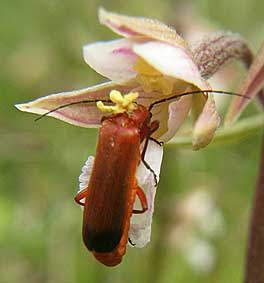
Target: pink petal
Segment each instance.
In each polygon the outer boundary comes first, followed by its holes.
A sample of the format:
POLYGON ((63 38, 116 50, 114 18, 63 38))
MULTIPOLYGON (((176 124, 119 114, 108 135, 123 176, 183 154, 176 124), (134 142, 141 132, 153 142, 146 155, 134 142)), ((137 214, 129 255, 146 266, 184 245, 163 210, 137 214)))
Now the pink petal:
POLYGON ((210 94, 204 106, 203 110, 197 120, 194 126, 193 135, 193 147, 196 151, 197 150, 204 147, 210 143, 213 138, 215 132, 219 126, 221 120, 219 115, 216 109, 215 104, 213 97, 210 94))
POLYGON ((182 80, 195 86, 200 89, 207 89, 208 86, 203 78, 202 78, 196 65, 193 61, 191 56, 188 50, 180 46, 174 46, 163 42, 151 41, 149 42, 133 44, 133 50, 137 55, 141 57, 149 64, 157 70, 164 75, 178 79, 182 80))
MULTIPOLYGON (((166 133, 162 135, 159 139, 159 141, 167 142, 168 141, 175 136, 176 133, 179 129, 187 117, 191 107, 192 96, 187 96, 179 99, 179 100, 169 104, 169 116, 167 120, 167 125, 168 129, 166 133)), ((155 118, 156 117, 152 118, 155 119, 155 118)))
MULTIPOLYGON (((249 97, 252 99, 254 98, 264 85, 264 43, 258 52, 241 86, 239 93, 240 93, 249 97)), ((226 123, 231 123, 235 121, 239 116, 248 104, 250 100, 239 97, 234 97, 232 102, 228 110, 226 118, 226 123)))
POLYGON ((122 93, 129 93, 131 86, 122 85, 118 85, 111 82, 102 84, 84 89, 54 94, 39 98, 33 101, 27 103, 14 105, 21 111, 33 113, 37 114, 42 115, 48 112, 48 111, 56 109, 58 107, 66 105, 70 103, 74 103, 83 101, 92 100, 92 103, 82 103, 69 106, 59 109, 47 115, 59 119, 63 121, 77 126, 84 127, 98 127, 101 123, 101 119, 104 114, 96 107, 96 100, 108 100, 110 91, 114 89, 118 90, 122 93))
POLYGON ((105 25, 111 29, 118 34, 127 37, 143 36, 147 38, 155 39, 160 41, 164 41, 169 43, 178 45, 185 46, 184 40, 178 35, 174 29, 159 21, 155 19, 146 18, 140 17, 135 17, 125 16, 120 14, 109 12, 102 8, 99 8, 99 19, 100 23, 105 25))
POLYGON ((136 76, 136 73, 133 68, 135 62, 138 56, 131 50, 132 42, 126 39, 120 39, 107 42, 99 42, 86 45, 83 48, 83 55, 86 63, 97 72, 113 81, 118 82, 128 81, 136 76))
MULTIPOLYGON (((156 190, 154 178, 152 172, 149 171, 142 162, 141 162, 137 170, 136 176, 137 178, 138 184, 144 192, 146 196, 148 205, 148 210, 142 214, 134 214, 131 219, 129 234, 129 237, 136 247, 141 248, 145 246, 150 240, 151 234, 151 230, 152 218, 154 211, 154 201, 156 190)), ((160 169, 162 160, 163 152, 163 148, 152 141, 150 141, 145 156, 145 160, 150 166, 154 171, 159 180, 160 169)), ((133 206, 138 209, 137 203, 133 206)))

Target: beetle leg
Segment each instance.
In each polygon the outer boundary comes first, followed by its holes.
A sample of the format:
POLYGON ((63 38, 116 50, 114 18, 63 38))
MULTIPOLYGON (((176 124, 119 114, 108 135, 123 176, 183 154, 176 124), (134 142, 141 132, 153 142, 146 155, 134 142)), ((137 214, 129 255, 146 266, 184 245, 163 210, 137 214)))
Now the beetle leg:
POLYGON ((145 160, 144 157, 145 159, 145 154, 147 149, 149 138, 147 138, 144 145, 141 155, 141 160, 147 169, 151 171, 154 177, 155 182, 155 186, 157 186, 158 183, 156 174, 152 168, 150 166, 145 160))
POLYGON ((145 166, 148 170, 150 170, 153 175, 155 183, 155 185, 156 187, 158 183, 157 179, 157 176, 155 172, 154 171, 146 161, 142 158, 142 161, 145 166))
POLYGON ((86 188, 84 189, 79 192, 78 193, 74 198, 75 202, 82 206, 86 205, 85 204, 85 202, 80 201, 87 197, 88 193, 88 188, 86 188))
POLYGON ((159 146, 163 146, 164 142, 161 142, 157 140, 152 137, 149 137, 149 140, 151 140, 158 144, 159 146))
POLYGON ((142 210, 133 210, 133 213, 136 214, 141 214, 145 212, 148 208, 147 201, 145 194, 141 188, 139 187, 137 187, 136 195, 137 195, 140 201, 142 208, 142 210))
POLYGON ((155 142, 161 146, 164 144, 162 143, 151 137, 151 136, 159 127, 159 122, 155 120, 155 121, 152 122, 149 127, 149 132, 146 138, 146 139, 141 155, 141 159, 146 168, 151 171, 154 177, 155 182, 155 186, 157 186, 158 182, 156 174, 152 168, 150 166, 145 160, 145 155, 147 148, 149 140, 151 140, 155 142))
POLYGON ((128 241, 130 245, 134 247, 136 244, 132 242, 133 241, 129 238, 128 237, 128 241))

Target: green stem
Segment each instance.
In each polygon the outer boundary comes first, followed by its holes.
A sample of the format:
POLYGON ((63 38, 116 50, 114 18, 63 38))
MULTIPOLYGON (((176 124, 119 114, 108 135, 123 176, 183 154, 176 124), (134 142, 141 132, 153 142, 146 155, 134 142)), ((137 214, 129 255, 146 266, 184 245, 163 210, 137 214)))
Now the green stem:
MULTIPOLYGON (((231 126, 224 128, 218 130, 211 144, 221 144, 229 142, 236 141, 263 128, 264 128, 264 114, 260 114, 258 115, 244 119, 231 126)), ((183 148, 181 147, 191 148, 192 146, 192 137, 190 136, 177 136, 173 139, 169 141, 171 142, 167 143, 168 148, 169 147, 173 147, 174 148, 179 147, 183 148)))

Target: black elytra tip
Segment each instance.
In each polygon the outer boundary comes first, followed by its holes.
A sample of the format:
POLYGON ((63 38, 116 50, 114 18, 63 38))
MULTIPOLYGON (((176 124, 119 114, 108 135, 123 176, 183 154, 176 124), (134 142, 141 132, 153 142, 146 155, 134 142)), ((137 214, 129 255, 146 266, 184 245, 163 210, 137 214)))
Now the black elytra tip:
POLYGON ((83 234, 83 240, 88 250, 97 252, 102 253, 108 253, 114 251, 115 249, 118 245, 121 239, 122 235, 121 231, 106 231, 98 233, 97 233, 93 231, 85 231, 87 232, 83 234))

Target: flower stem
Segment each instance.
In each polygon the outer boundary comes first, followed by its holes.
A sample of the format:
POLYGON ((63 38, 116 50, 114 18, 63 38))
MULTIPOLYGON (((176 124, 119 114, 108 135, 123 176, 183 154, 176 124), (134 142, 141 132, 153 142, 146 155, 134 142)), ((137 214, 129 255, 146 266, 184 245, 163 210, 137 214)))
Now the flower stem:
POLYGON ((258 94, 258 98, 259 102, 264 110, 264 92, 262 89, 258 94))
MULTIPOLYGON (((264 113, 258 115, 241 120, 235 124, 229 127, 223 128, 218 130, 211 144, 221 144, 241 139, 250 134, 255 132, 260 129, 264 128, 264 113)), ((191 138, 189 134, 188 136, 177 136, 168 143, 167 142, 166 146, 171 147, 181 147, 191 148, 192 146, 192 136, 191 138)))
POLYGON ((252 209, 250 226, 250 230, 247 249, 246 267, 245 274, 245 283, 264 283, 264 133, 263 136, 261 154, 260 167, 259 176, 252 209))

